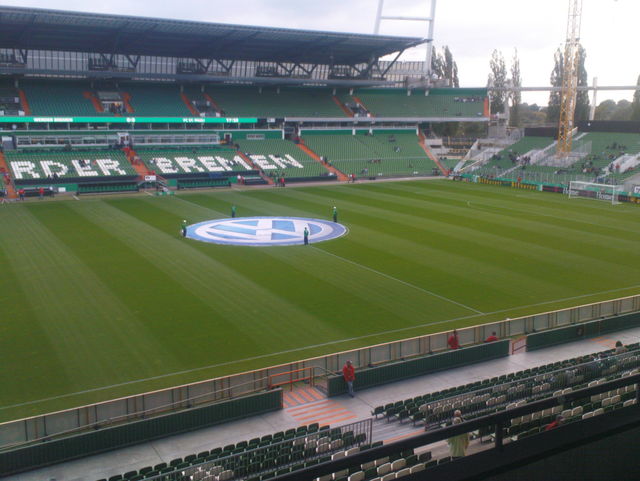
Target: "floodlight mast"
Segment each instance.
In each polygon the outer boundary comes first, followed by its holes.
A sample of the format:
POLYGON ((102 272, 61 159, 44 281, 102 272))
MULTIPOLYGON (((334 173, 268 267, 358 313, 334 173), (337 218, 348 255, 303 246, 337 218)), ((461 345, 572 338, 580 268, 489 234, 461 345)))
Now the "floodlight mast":
POLYGON ((379 34, 381 20, 388 20, 413 21, 427 22, 427 28, 426 45, 427 47, 424 71, 425 78, 429 79, 431 74, 431 67, 432 45, 434 30, 436 4, 437 0, 429 0, 430 8, 430 15, 426 17, 396 16, 383 16, 384 0, 379 0, 374 29, 374 34, 379 34))
POLYGON ((557 151, 557 158, 565 158, 571 153, 574 122, 575 108, 576 108, 579 59, 579 46, 581 25, 582 7, 582 0, 569 0, 569 8, 567 24, 567 37, 565 47, 560 109, 557 151))

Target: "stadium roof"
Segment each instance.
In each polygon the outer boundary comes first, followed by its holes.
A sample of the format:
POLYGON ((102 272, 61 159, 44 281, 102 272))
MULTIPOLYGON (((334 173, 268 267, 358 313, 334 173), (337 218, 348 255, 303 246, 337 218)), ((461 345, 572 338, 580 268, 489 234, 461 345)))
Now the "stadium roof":
POLYGON ((92 52, 98 53, 193 58, 307 63, 312 64, 340 64, 353 65, 362 63, 424 43, 424 39, 413 37, 399 37, 236 25, 130 16, 112 15, 0 6, 0 48, 92 52))

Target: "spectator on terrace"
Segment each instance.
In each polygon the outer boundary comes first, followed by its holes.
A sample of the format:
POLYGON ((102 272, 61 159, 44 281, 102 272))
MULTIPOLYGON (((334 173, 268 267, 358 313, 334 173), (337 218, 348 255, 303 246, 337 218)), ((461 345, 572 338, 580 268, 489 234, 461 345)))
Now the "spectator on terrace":
MULTIPOLYGON (((468 433, 462 433, 446 440, 449 446, 450 454, 453 459, 458 458, 464 457, 469 444, 469 438, 468 433)), ((461 424, 463 421, 460 410, 455 410, 454 417, 452 423, 454 425, 461 424)))
POLYGON ((615 354, 621 354, 628 351, 627 347, 622 344, 621 341, 618 340, 615 345, 615 354))
POLYGON ((344 366, 342 371, 343 373, 343 377, 346 383, 348 388, 348 392, 351 397, 354 397, 353 383, 355 379, 355 370, 352 364, 351 360, 347 360, 344 366))
POLYGON ((460 347, 458 335, 457 330, 454 329, 452 333, 449 337, 447 343, 450 349, 459 349, 460 347))
POLYGON ((558 415, 554 421, 549 424, 545 427, 545 431, 549 431, 554 429, 558 427, 564 423, 564 418, 562 415, 558 415))
POLYGON ((486 343, 490 342, 494 342, 498 340, 498 336, 497 338, 496 333, 495 331, 491 333, 491 335, 486 338, 484 342, 486 343))

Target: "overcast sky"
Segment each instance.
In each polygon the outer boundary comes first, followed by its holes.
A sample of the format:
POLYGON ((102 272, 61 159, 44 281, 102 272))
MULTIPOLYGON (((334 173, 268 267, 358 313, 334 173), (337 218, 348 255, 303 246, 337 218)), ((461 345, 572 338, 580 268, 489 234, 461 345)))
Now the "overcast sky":
MULTIPOLYGON (((522 79, 525 86, 548 86, 554 51, 562 44, 566 35, 568 0, 437 0, 434 40, 435 46, 449 45, 458 64, 461 86, 485 86, 487 81, 489 59, 494 48, 502 51, 509 65, 516 47, 520 58, 522 79)), ((165 2, 154 0, 97 0, 90 2, 83 0, 0 0, 5 5, 144 16, 238 24, 362 33, 372 33, 378 0, 187 0, 165 2)), ((636 31, 640 12, 640 0, 583 0, 582 43, 586 47, 589 83, 595 75, 600 85, 635 85, 640 71, 640 58, 636 31)), ((430 0, 385 0, 384 15, 428 16, 430 0)), ((380 34, 426 37, 426 24, 422 22, 383 21, 380 34)), ((632 97, 632 91, 599 92, 598 103, 608 98, 619 99, 632 97)), ((523 101, 546 104, 548 94, 524 94, 523 101)), ((409 52, 406 59, 424 59, 424 52, 409 52)))

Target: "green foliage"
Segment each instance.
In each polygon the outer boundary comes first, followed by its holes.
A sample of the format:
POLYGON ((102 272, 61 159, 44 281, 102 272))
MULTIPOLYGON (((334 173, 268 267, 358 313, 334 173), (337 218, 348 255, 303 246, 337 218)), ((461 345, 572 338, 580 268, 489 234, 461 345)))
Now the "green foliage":
MULTIPOLYGON (((521 126, 521 92, 513 90, 510 94, 511 105, 510 112, 510 125, 516 127, 521 126)), ((515 49, 511 67, 511 83, 512 87, 521 87, 522 83, 520 69, 520 64, 518 56, 517 49, 515 49)))
POLYGON ((494 90, 497 88, 502 88, 506 87, 507 79, 507 70, 504 58, 501 52, 497 50, 494 50, 490 62, 490 72, 488 80, 489 91, 491 100, 491 106, 490 104, 491 113, 504 113, 507 106, 507 92, 503 90, 494 90))
MULTIPOLYGON (((586 90, 579 90, 577 94, 575 114, 574 117, 575 121, 588 120, 589 116, 590 107, 589 92, 586 90)), ((587 56, 586 51, 581 44, 578 51, 578 69, 577 73, 578 79, 578 86, 588 86, 588 75, 586 69, 586 58, 587 56)))
MULTIPOLYGON (((640 88, 634 92, 633 100, 631 108, 630 120, 636 121, 640 121, 640 88)), ((640 77, 639 75, 636 86, 640 87, 640 77)))
MULTIPOLYGON (((550 83, 552 87, 562 87, 562 82, 564 66, 564 59, 562 51, 558 48, 554 55, 554 66, 550 78, 550 83)), ((549 97, 547 116, 547 121, 555 123, 559 121, 561 98, 561 92, 559 91, 551 91, 549 97)))
MULTIPOLYGON (((574 121, 587 120, 589 116, 590 105, 588 91, 584 90, 579 90, 577 94, 575 111, 574 116, 574 121)), ((564 55, 561 49, 557 49, 554 55, 554 66, 550 78, 551 86, 556 87, 562 87, 564 72, 564 55)), ((580 44, 577 54, 577 86, 588 86, 588 75, 586 69, 586 50, 580 44)), ((559 121, 561 100, 561 91, 552 91, 550 94, 547 115, 547 121, 556 123, 559 121)))
POLYGON ((602 102, 596 107, 595 116, 595 120, 614 121, 625 121, 631 119, 632 109, 632 103, 624 99, 617 102, 613 100, 609 99, 602 102))
POLYGON ((436 48, 432 46, 431 67, 431 72, 439 79, 443 79, 448 81, 448 85, 451 87, 459 88, 458 67, 448 46, 443 46, 442 52, 438 52, 436 48))

